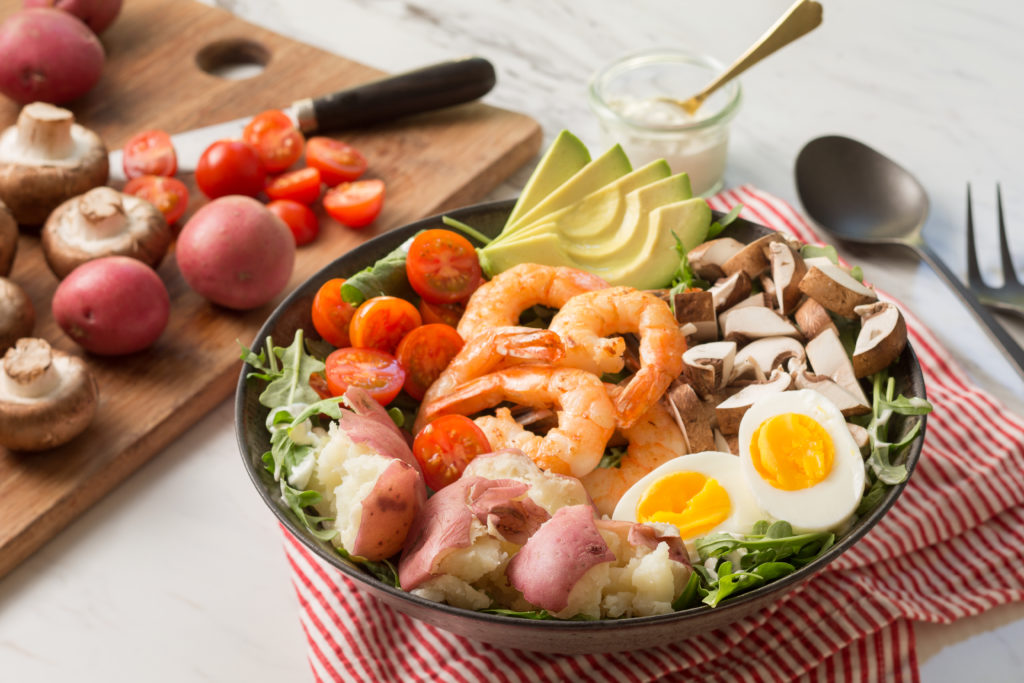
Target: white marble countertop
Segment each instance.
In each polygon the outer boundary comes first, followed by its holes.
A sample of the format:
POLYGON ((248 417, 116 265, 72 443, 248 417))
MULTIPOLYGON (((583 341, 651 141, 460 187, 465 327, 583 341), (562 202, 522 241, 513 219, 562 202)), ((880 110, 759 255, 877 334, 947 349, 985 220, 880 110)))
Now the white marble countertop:
MULTIPOLYGON (((0 583, 0 679, 7 681, 310 681, 305 645, 275 519, 249 485, 234 442, 231 405, 225 402, 0 583)), ((925 236, 956 272, 964 272, 963 226, 966 182, 972 182, 983 249, 994 252, 994 183, 1002 181, 1006 216, 1019 265, 1024 266, 1024 91, 1018 69, 1024 61, 1024 7, 1014 0, 931 0, 826 2, 824 26, 743 76, 744 102, 733 129, 727 185, 752 183, 797 205, 792 163, 803 143, 822 134, 841 133, 871 143, 917 175, 930 194, 932 209, 925 236)), ((686 46, 729 62, 786 9, 791 0, 719 0, 715 2, 520 0, 221 0, 216 3, 256 23, 379 68, 394 72, 471 52, 489 58, 497 68, 500 82, 485 101, 529 114, 542 124, 546 142, 565 127, 595 146, 598 132, 585 103, 584 82, 596 67, 628 52, 652 46, 686 46)), ((850 250, 845 255, 864 267, 867 278, 898 297, 932 328, 978 382, 1024 415, 1024 384, 934 274, 907 255, 892 251, 850 250)), ((919 626, 918 649, 923 681, 1018 680, 1024 677, 1024 605, 1013 605, 947 626, 919 626)), ((527 177, 527 168, 494 195, 511 196, 527 177)), ((1024 341, 1024 324, 1007 321, 1012 334, 1024 341)))

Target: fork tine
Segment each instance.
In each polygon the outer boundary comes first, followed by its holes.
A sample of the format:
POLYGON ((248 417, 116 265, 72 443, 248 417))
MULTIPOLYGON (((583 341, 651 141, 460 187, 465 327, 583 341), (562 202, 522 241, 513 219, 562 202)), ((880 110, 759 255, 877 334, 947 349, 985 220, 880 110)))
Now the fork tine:
POLYGON ((1020 284, 1016 274, 1015 267, 1010 252, 1007 239, 1004 219, 1000 185, 997 183, 996 189, 997 193, 997 208, 1000 248, 1004 281, 1008 283, 1013 283, 1020 284))
POLYGON ((970 182, 967 187, 967 277, 969 286, 973 287, 984 286, 984 282, 980 274, 977 258, 975 243, 971 191, 970 182))

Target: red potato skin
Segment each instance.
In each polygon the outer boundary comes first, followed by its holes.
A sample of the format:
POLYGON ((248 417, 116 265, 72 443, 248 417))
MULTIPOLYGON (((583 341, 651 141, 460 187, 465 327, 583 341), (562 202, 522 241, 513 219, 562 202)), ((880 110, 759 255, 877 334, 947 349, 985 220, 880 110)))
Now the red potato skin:
POLYGON ((88 26, 94 33, 98 35, 111 25, 118 15, 122 6, 122 0, 24 0, 23 8, 49 7, 64 11, 76 17, 88 26))
POLYGON ((239 195, 232 195, 214 200, 199 209, 185 225, 178 238, 175 254, 180 271, 191 288, 212 302, 231 309, 246 310, 256 308, 269 302, 284 290, 292 274, 296 249, 294 239, 287 225, 257 200, 239 195))
POLYGON ((60 10, 49 8, 24 9, 8 17, 0 26, 0 92, 21 103, 41 101, 57 104, 69 102, 87 93, 100 79, 105 59, 104 50, 95 34, 77 18, 60 10))
POLYGON ((143 350, 153 344, 160 336, 169 321, 170 302, 167 290, 160 278, 150 267, 135 259, 121 256, 111 256, 90 261, 74 269, 58 286, 52 301, 53 316, 60 327, 78 344, 90 352, 101 355, 123 355, 143 350))
POLYGON ((392 557, 402 549, 409 530, 421 508, 425 497, 419 494, 424 492, 422 478, 417 471, 403 461, 395 459, 381 473, 370 492, 361 502, 363 508, 358 532, 350 552, 373 562, 392 557))

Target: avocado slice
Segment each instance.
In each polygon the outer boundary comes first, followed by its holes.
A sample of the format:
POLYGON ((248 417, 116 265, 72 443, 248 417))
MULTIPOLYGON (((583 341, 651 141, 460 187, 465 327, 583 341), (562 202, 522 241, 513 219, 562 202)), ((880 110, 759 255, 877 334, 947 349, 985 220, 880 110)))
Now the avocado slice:
POLYGON ((603 154, 590 162, 529 210, 524 213, 513 223, 507 223, 500 236, 496 239, 501 240, 518 229, 528 225, 547 215, 574 204, 593 192, 629 173, 632 169, 628 158, 620 145, 615 145, 603 154))
POLYGON ((562 130, 547 150, 530 177, 506 221, 506 225, 511 225, 591 161, 591 156, 585 145, 575 136, 567 130, 562 130))
POLYGON ((544 232, 519 239, 505 242, 493 242, 478 251, 479 262, 484 273, 488 278, 521 263, 533 263, 552 266, 577 266, 565 252, 564 244, 555 232, 544 232))

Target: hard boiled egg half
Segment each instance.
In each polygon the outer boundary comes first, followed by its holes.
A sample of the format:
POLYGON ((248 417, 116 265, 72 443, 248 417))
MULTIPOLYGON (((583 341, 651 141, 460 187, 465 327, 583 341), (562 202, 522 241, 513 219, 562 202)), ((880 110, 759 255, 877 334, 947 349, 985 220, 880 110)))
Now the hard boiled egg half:
POLYGON ((670 524, 676 527, 688 548, 692 548, 692 540, 719 531, 748 533, 756 522, 763 517, 744 479, 739 458, 725 452, 708 451, 680 456, 664 463, 640 479, 623 494, 612 515, 615 520, 670 524))
POLYGON ((813 390, 796 390, 768 396, 754 403, 745 413, 739 427, 739 450, 743 473, 758 504, 771 518, 788 521, 796 532, 814 532, 838 529, 852 516, 864 493, 865 475, 863 459, 840 411, 831 401, 813 390))

